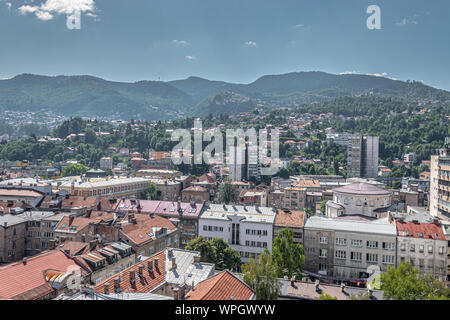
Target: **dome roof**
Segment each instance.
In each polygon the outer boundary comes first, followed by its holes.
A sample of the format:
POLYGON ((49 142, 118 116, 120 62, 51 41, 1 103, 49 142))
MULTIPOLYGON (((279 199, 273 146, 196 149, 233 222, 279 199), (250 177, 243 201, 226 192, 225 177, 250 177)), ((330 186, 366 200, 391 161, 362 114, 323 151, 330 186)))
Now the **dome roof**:
POLYGON ((333 192, 337 192, 342 193, 360 195, 390 195, 391 193, 390 191, 383 189, 380 188, 374 185, 366 183, 353 183, 351 184, 333 189, 333 192))

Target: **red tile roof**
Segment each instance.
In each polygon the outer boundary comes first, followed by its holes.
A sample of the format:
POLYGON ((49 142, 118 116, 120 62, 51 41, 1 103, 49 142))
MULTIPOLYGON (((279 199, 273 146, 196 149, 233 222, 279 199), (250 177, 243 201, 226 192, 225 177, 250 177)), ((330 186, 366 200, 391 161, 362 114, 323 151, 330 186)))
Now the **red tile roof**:
POLYGON ((302 228, 304 223, 304 211, 292 211, 286 212, 283 210, 278 210, 276 215, 275 218, 275 226, 290 227, 298 228, 302 228))
MULTIPOLYGON (((160 201, 160 202, 155 212, 157 215, 170 216, 178 216, 181 214, 177 210, 177 202, 167 201, 160 201)), ((180 206, 182 211, 182 217, 191 217, 195 218, 199 216, 203 208, 203 203, 196 203, 193 205, 187 202, 180 202, 180 206)))
POLYGON ((57 225, 54 230, 57 231, 66 230, 64 231, 72 230, 76 232, 78 232, 82 230, 87 227, 90 223, 98 223, 99 221, 95 219, 93 219, 82 217, 74 217, 72 223, 70 223, 70 217, 68 216, 64 216, 57 225))
POLYGON ((225 270, 201 282, 185 296, 187 300, 230 300, 233 298, 236 300, 250 300, 254 294, 253 290, 231 273, 227 270, 225 270))
POLYGON ((439 223, 428 223, 408 222, 396 221, 397 231, 399 236, 419 238, 430 239, 443 240, 447 240, 443 232, 442 227, 439 223), (420 232, 422 236, 419 235, 420 232))
POLYGON ((309 187, 320 188, 320 184, 318 180, 309 180, 305 179, 307 180, 300 180, 291 184, 295 187, 309 187))
POLYGON ((117 211, 128 212, 132 211, 133 212, 149 213, 153 213, 157 210, 156 209, 160 203, 160 201, 156 200, 139 200, 139 209, 138 207, 138 203, 135 199, 133 202, 129 199, 124 199, 126 200, 121 200, 117 207, 116 206, 117 211))
POLYGON ((168 232, 178 229, 169 219, 162 217, 156 215, 152 217, 145 215, 136 215, 136 223, 129 223, 123 224, 120 233, 124 235, 136 244, 142 244, 156 239, 154 227, 159 228, 166 227, 168 232))
POLYGON ((120 292, 137 293, 146 293, 150 292, 165 282, 165 273, 166 275, 165 265, 166 257, 164 249, 148 258, 132 266, 125 269, 114 276, 103 281, 95 286, 95 292, 104 293, 104 287, 105 283, 109 283, 109 293, 115 293, 114 280, 120 278, 120 292), (148 262, 152 260, 153 266, 153 272, 149 272, 148 267, 148 262), (139 265, 145 265, 142 276, 139 275, 139 265), (135 275, 134 282, 130 280, 130 270, 133 270, 135 275), (155 266, 155 258, 158 258, 158 267, 155 266))
POLYGON ((0 299, 32 300, 38 299, 52 292, 53 290, 48 283, 45 278, 47 271, 51 270, 55 271, 64 272, 75 267, 80 269, 83 277, 88 273, 84 270, 70 258, 60 250, 56 250, 48 251, 36 256, 27 259, 26 265, 21 261, 0 267, 0 299))

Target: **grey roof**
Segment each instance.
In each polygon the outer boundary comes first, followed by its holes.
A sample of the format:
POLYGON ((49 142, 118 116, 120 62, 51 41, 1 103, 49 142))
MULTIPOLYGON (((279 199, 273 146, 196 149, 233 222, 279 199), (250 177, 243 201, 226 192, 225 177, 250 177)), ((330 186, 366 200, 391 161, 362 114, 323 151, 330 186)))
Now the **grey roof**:
POLYGON ((235 215, 243 216, 246 221, 252 222, 269 223, 273 224, 275 219, 276 209, 268 207, 245 206, 239 205, 210 204, 206 207, 204 211, 200 217, 202 219, 211 219, 228 220, 229 215, 235 215))
POLYGON ((337 192, 350 194, 363 195, 388 195, 392 193, 388 190, 382 189, 372 184, 366 183, 353 183, 348 185, 340 187, 333 189, 333 192, 337 192))
POLYGON ((335 201, 329 200, 328 200, 326 204, 326 206, 333 207, 331 208, 343 210, 344 208, 343 206, 339 204, 334 202, 335 201))
POLYGON ((20 224, 26 222, 26 220, 20 217, 9 214, 5 214, 7 215, 0 216, 0 226, 4 227, 5 225, 9 227, 10 226, 20 224))
POLYGON ((322 216, 312 216, 306 221, 305 225, 305 229, 322 229, 340 231, 360 232, 364 233, 379 234, 387 235, 396 236, 396 228, 395 224, 389 224, 386 219, 379 219, 372 221, 361 221, 347 220, 333 219, 328 217, 322 216))
POLYGON ((46 218, 48 218, 55 215, 55 212, 47 211, 31 211, 27 212, 17 215, 16 216, 24 219, 28 221, 32 220, 36 221, 40 221, 46 218))
POLYGON ((214 264, 201 262, 202 263, 194 263, 194 256, 201 254, 196 251, 185 250, 181 249, 173 248, 173 257, 175 257, 175 261, 177 266, 175 270, 170 270, 172 265, 172 257, 168 255, 168 251, 166 248, 166 272, 165 279, 167 283, 176 284, 186 284, 191 287, 193 281, 195 286, 200 282, 208 278, 214 271, 214 264))

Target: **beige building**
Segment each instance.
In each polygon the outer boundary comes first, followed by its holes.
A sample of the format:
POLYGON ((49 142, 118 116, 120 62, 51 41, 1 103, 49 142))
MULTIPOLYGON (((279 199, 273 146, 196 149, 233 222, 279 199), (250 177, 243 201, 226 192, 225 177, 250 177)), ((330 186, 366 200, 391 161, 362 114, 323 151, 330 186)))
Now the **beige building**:
POLYGON ((450 221, 450 137, 446 137, 446 148, 439 150, 439 155, 431 156, 430 181, 430 214, 433 216, 450 221))
POLYGON ((9 215, 0 216, 0 264, 8 263, 18 261, 24 257, 25 247, 25 240, 26 220, 19 217, 7 214, 9 215))
POLYGON ((192 201, 196 203, 200 203, 209 202, 210 200, 210 192, 206 188, 198 186, 192 186, 182 190, 182 201, 185 202, 190 202, 192 201))
POLYGON ((288 230, 293 232, 293 241, 296 245, 298 243, 303 245, 303 228, 306 216, 304 211, 278 210, 275 217, 273 237, 277 237, 282 230, 287 228, 288 230))

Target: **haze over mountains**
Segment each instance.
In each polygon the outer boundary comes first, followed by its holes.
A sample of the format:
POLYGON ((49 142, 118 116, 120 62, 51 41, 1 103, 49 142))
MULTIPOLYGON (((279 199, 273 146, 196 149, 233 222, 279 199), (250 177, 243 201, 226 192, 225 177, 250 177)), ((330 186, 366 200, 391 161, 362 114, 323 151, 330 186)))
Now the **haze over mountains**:
POLYGON ((321 72, 294 72, 286 74, 264 76, 249 84, 238 84, 219 81, 212 81, 197 77, 190 77, 186 79, 166 82, 156 81, 141 81, 132 83, 114 82, 91 76, 58 76, 52 77, 28 74, 22 74, 10 79, 0 81, 0 110, 10 110, 33 111, 50 110, 67 116, 76 115, 91 117, 96 116, 113 119, 132 119, 165 120, 190 116, 205 116, 209 114, 218 115, 224 112, 229 114, 250 111, 256 107, 269 108, 314 102, 344 96, 353 96, 369 94, 401 98, 410 101, 429 100, 450 101, 450 92, 427 86, 419 82, 407 82, 374 76, 353 74, 337 75, 321 72))

